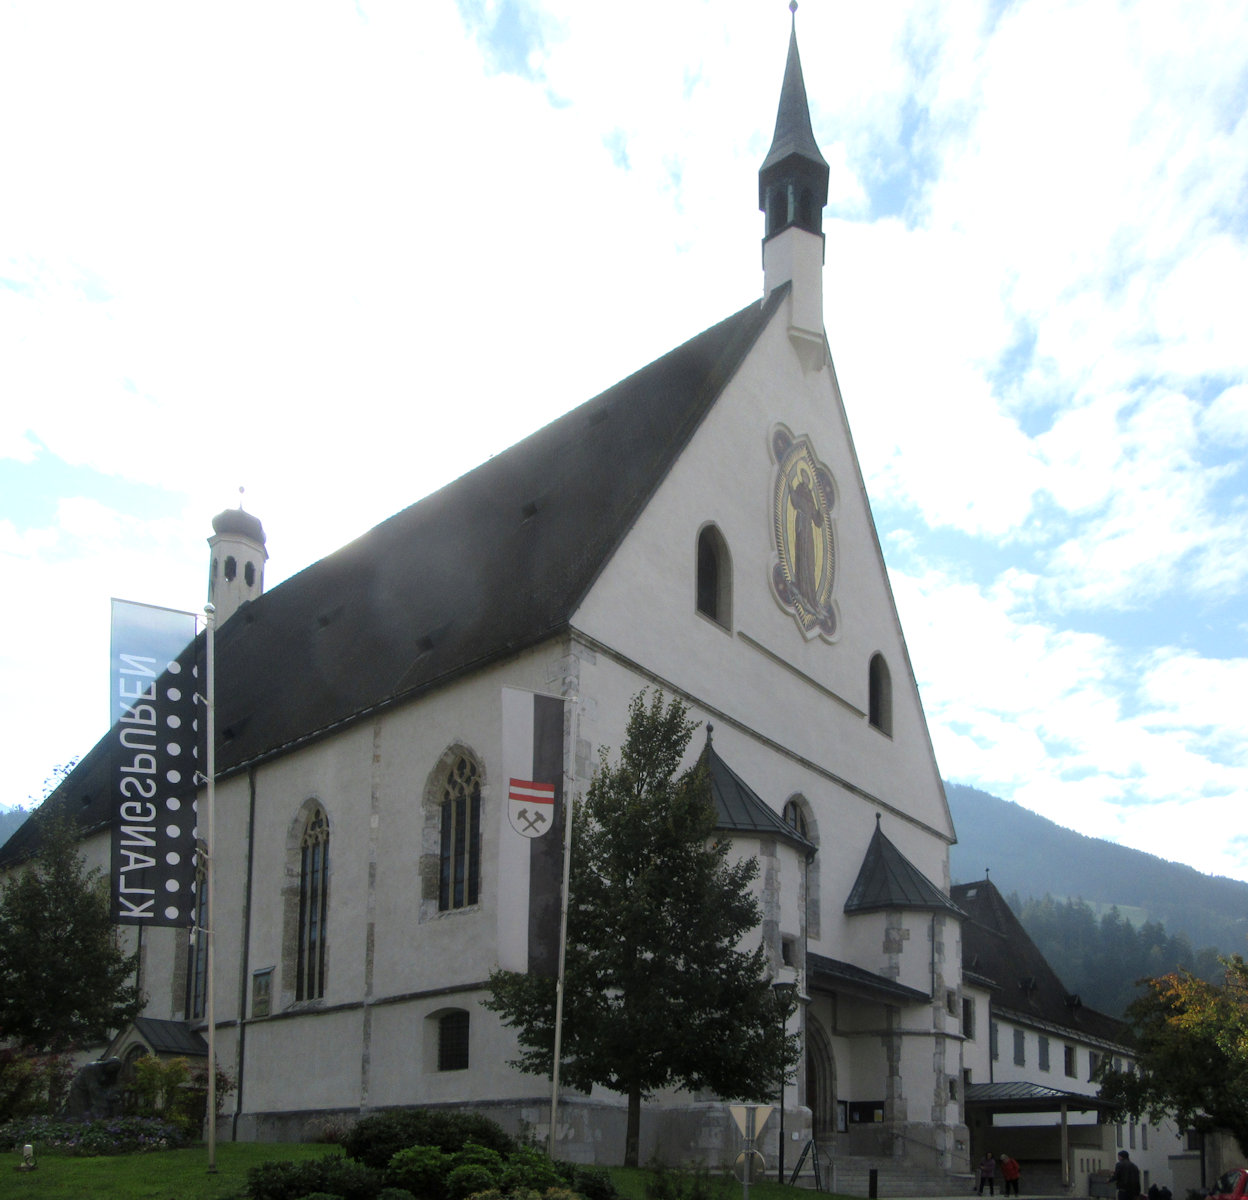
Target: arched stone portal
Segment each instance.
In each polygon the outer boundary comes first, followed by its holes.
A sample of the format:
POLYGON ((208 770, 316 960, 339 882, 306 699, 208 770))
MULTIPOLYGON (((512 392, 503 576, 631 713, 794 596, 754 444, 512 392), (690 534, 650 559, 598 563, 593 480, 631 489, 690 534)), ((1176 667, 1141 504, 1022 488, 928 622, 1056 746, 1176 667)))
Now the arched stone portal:
POLYGON ((806 1044, 806 1099, 811 1112, 812 1133, 817 1143, 823 1146, 830 1145, 836 1130, 836 1064, 830 1042, 818 1021, 811 1019, 808 1025, 806 1044))

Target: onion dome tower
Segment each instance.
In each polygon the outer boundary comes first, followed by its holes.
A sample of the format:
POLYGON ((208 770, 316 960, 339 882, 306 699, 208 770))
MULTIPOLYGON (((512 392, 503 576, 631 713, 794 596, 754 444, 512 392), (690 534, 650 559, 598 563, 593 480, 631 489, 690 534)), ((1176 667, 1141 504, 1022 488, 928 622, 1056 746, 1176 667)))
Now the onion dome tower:
POLYGON ((788 281, 792 286, 789 335, 807 371, 820 369, 828 360, 823 323, 822 273, 824 258, 824 236, 822 232, 822 211, 827 201, 830 170, 814 138, 796 36, 795 22, 796 2, 790 2, 793 21, 773 141, 759 173, 759 208, 765 215, 765 233, 762 250, 765 296, 788 281))
POLYGON ((245 603, 262 594, 264 566, 267 559, 266 538, 260 519, 242 509, 241 500, 238 508, 225 510, 212 519, 214 534, 208 540, 210 551, 210 577, 208 599, 215 609, 217 626, 221 626, 245 603))

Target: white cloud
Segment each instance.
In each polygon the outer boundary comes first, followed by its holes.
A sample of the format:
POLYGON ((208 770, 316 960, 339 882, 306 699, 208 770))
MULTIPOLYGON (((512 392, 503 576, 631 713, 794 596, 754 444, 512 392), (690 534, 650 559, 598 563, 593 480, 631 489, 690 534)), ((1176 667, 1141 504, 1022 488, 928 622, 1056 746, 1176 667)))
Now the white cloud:
MULTIPOLYGON (((271 585, 753 298, 760 284, 755 172, 770 141, 789 22, 755 3, 642 0, 627 11, 557 0, 527 10, 539 27, 522 78, 499 71, 454 4, 219 4, 208 18, 174 5, 10 6, 0 16, 0 108, 0 156, 19 185, 0 192, 0 467, 53 462, 147 485, 140 501, 69 486, 58 510, 8 503, 0 527, 0 569, 24 582, 0 598, 0 658, 20 709, 5 711, 6 728, 30 730, 21 710, 58 711, 9 756, 6 801, 22 801, 69 750, 88 746, 103 726, 105 698, 64 697, 51 663, 103 662, 109 594, 195 609, 203 600, 208 516, 234 501, 239 484, 270 532, 271 585), (72 597, 72 620, 46 597, 72 597)), ((942 769, 1076 826, 1248 878, 1248 846, 1208 845, 1244 788, 1244 740, 1233 720, 1247 650, 1248 510, 1238 452, 1248 435, 1248 354, 1242 181, 1248 173, 1241 6, 1027 0, 1016 5, 801 6, 797 22, 816 133, 832 171, 825 280, 827 328, 864 468, 893 575, 942 769), (1070 625, 1070 613, 1131 612, 1149 633, 1070 625)))

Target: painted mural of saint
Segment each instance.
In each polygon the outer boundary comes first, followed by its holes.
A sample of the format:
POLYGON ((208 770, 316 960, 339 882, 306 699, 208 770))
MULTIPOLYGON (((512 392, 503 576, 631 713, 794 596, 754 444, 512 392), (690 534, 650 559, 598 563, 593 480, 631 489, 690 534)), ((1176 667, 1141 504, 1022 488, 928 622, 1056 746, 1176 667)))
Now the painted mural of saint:
POLYGON ((805 467, 800 467, 798 483, 791 488, 790 499, 794 509, 793 571, 796 590, 812 610, 818 609, 818 576, 814 529, 823 525, 824 517, 812 487, 810 474, 805 467))

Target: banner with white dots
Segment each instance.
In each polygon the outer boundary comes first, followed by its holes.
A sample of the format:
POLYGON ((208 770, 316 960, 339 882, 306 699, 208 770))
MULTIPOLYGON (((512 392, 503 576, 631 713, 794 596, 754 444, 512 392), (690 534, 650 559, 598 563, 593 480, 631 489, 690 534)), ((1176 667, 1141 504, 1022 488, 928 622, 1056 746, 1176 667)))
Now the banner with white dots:
POLYGON ((114 599, 112 603, 112 636, 110 686, 113 818, 110 882, 112 916, 117 923, 156 926, 189 926, 195 910, 197 826, 196 797, 201 759, 202 700, 196 656, 196 620, 194 614, 114 599))

